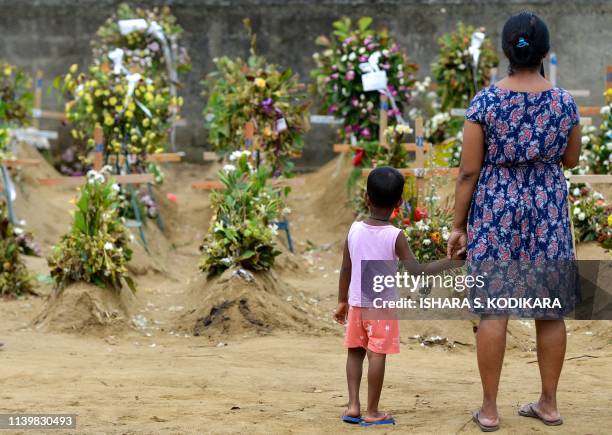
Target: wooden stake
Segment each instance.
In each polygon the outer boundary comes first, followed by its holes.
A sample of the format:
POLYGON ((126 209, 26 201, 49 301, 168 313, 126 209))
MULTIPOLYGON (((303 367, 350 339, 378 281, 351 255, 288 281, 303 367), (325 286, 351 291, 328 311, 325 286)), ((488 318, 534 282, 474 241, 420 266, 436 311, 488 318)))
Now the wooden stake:
MULTIPOLYGON (((417 117, 415 121, 415 131, 416 153, 416 168, 425 168, 424 149, 423 151, 424 139, 424 134, 423 117, 417 117)), ((416 184, 417 202, 417 206, 421 205, 424 192, 424 178, 417 175, 416 184)))
POLYGON ((387 112, 388 108, 388 97, 382 94, 380 96, 380 111, 379 134, 379 145, 385 148, 388 148, 388 146, 385 132, 387 128, 388 122, 388 116, 387 112))
POLYGON ((42 107, 43 85, 43 74, 41 70, 38 70, 36 74, 34 99, 33 118, 32 124, 34 128, 39 129, 40 125, 40 121, 39 119, 42 107))
POLYGON ((95 145, 94 154, 94 160, 93 165, 95 171, 101 171, 103 164, 104 142, 104 135, 101 125, 97 124, 94 130, 94 141, 95 145))

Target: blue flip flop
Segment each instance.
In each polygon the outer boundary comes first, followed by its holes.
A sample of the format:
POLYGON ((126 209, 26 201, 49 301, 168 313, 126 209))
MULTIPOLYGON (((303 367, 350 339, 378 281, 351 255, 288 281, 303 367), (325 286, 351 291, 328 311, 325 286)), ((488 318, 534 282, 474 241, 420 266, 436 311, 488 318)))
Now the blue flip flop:
POLYGON ((356 417, 344 415, 342 417, 341 415, 341 420, 346 423, 351 424, 360 424, 362 421, 361 417, 356 417))
POLYGON ((390 418, 382 420, 372 422, 368 422, 364 420, 361 420, 360 425, 365 427, 369 426, 382 425, 395 425, 395 420, 392 416, 390 418))

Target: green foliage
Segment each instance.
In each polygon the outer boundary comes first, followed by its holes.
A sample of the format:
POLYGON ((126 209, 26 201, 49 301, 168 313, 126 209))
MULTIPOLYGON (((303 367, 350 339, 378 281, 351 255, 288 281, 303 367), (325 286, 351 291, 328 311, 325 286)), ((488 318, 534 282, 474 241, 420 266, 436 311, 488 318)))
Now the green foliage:
POLYGON ((612 207, 606 203, 602 194, 594 190, 588 185, 580 185, 572 184, 569 191, 570 211, 572 218, 574 228, 575 242, 598 241, 609 249, 612 238, 612 232, 610 229, 612 226, 612 207))
POLYGON ((280 254, 275 242, 276 228, 273 223, 284 210, 284 198, 289 191, 274 188, 266 184, 269 174, 266 169, 254 169, 248 161, 248 152, 236 152, 233 160, 235 164, 228 165, 218 174, 224 186, 224 190, 211 193, 210 200, 215 213, 212 219, 209 231, 200 249, 203 255, 199 269, 212 275, 217 274, 233 266, 255 271, 270 269, 274 263, 275 257, 280 254))
POLYGON ((446 246, 452 226, 452 215, 450 211, 442 208, 437 207, 435 208, 430 208, 431 213, 424 218, 417 221, 410 222, 404 229, 404 233, 408 240, 411 249, 417 259, 421 262, 426 261, 430 261, 446 257, 446 246))
POLYGON ((612 88, 604 93, 607 101, 605 105, 601 108, 601 112, 602 121, 598 128, 594 126, 585 126, 582 130, 582 149, 579 166, 573 169, 573 172, 579 174, 586 174, 590 173, 599 174, 610 174, 612 169, 612 88))
POLYGON ((32 83, 31 77, 19 67, 0 61, 0 126, 4 124, 27 125, 32 109, 33 104, 32 83))
POLYGON ((208 96, 207 106, 204 113, 207 119, 208 137, 215 150, 224 155, 236 150, 248 148, 244 138, 244 128, 247 122, 254 120, 256 141, 261 150, 261 162, 275 176, 280 174, 291 175, 293 165, 290 159, 299 156, 303 145, 303 134, 308 128, 309 104, 300 90, 303 86, 291 69, 282 70, 276 65, 267 63, 264 58, 255 54, 253 37, 250 57, 245 61, 239 58, 233 60, 225 56, 214 60, 218 70, 208 75, 203 84, 205 88, 204 94, 208 96))
POLYGON ((2 201, 0 203, 0 297, 17 297, 27 293, 31 293, 33 289, 33 281, 21 256, 23 254, 30 255, 35 254, 35 249, 32 244, 31 234, 22 232, 24 231, 14 228, 8 217, 6 202, 2 201))
POLYGON ((112 179, 107 179, 103 173, 91 171, 87 175, 88 181, 82 189, 76 204, 71 232, 63 236, 59 244, 54 247, 53 255, 49 260, 51 275, 59 289, 73 282, 81 281, 115 289, 121 289, 124 282, 134 291, 134 282, 127 275, 127 264, 133 255, 129 245, 128 232, 118 217, 118 196, 119 186, 114 183, 112 179))
POLYGON ((133 8, 127 3, 122 3, 117 7, 117 12, 109 17, 97 31, 92 43, 94 62, 100 63, 106 61, 107 54, 115 48, 122 48, 125 53, 124 64, 132 73, 135 69, 151 78, 161 77, 167 86, 169 80, 166 63, 161 44, 156 38, 145 29, 136 31, 123 35, 119 31, 118 20, 145 19, 148 24, 156 21, 162 28, 165 36, 169 41, 174 41, 176 45, 176 66, 178 72, 188 72, 191 68, 190 60, 186 48, 179 46, 183 31, 169 7, 155 8, 151 9, 133 8))
MULTIPOLYGON (((410 90, 414 82, 414 75, 418 67, 415 63, 410 63, 407 56, 400 52, 399 46, 391 37, 386 29, 375 30, 370 27, 373 21, 371 17, 363 17, 357 21, 355 26, 350 18, 345 17, 333 23, 334 30, 330 38, 321 35, 316 42, 323 50, 313 56, 317 67, 311 71, 311 75, 316 81, 316 90, 323 99, 323 109, 330 114, 344 119, 344 130, 340 133, 344 139, 354 135, 357 139, 367 141, 378 137, 379 113, 379 92, 364 92, 361 80, 362 73, 359 64, 367 62, 370 56, 378 52, 380 53, 379 67, 387 72, 388 86, 389 90, 395 98, 400 112, 411 100, 410 90)), ((394 123, 396 113, 390 108, 390 124, 394 123)))
POLYGON ((491 41, 487 36, 480 48, 480 55, 476 75, 477 82, 475 87, 473 60, 468 50, 470 46, 472 34, 476 31, 484 31, 484 29, 477 29, 473 26, 467 26, 459 22, 455 31, 443 35, 438 41, 440 48, 438 59, 431 65, 433 78, 437 84, 437 91, 441 98, 441 109, 444 113, 452 108, 465 108, 480 89, 490 83, 491 69, 499 65, 499 58, 491 41))

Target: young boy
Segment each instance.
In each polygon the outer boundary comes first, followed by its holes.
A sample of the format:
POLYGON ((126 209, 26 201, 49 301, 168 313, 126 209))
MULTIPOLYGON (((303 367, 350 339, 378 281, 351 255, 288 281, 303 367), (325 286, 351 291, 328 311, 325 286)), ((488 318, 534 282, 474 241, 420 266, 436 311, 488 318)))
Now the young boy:
MULTIPOLYGON (((399 321, 390 317, 375 320, 367 319, 366 311, 374 308, 362 307, 361 280, 361 260, 400 260, 410 274, 433 274, 451 267, 451 260, 445 259, 421 265, 411 252, 407 240, 402 231, 389 223, 392 210, 401 205, 404 186, 404 178, 397 170, 390 167, 377 167, 369 175, 367 181, 366 203, 369 209, 369 216, 364 221, 352 223, 344 247, 343 260, 340 274, 338 304, 334 316, 337 322, 346 325, 344 345, 348 348, 348 353, 346 366, 349 400, 348 407, 342 415, 343 422, 365 425, 395 424, 394 418, 378 409, 379 401, 384 379, 386 355, 399 353, 399 321), (361 416, 359 393, 363 364, 366 354, 368 358, 368 393, 367 410, 365 416, 361 416)), ((454 258, 461 256, 464 252, 458 252, 454 258)))

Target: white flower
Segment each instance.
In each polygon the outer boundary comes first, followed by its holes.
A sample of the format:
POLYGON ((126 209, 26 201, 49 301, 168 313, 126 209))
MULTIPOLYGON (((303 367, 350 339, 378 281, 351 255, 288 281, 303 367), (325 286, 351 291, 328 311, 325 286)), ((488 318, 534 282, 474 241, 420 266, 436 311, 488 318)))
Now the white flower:
POLYGON ((228 173, 236 170, 236 167, 234 165, 230 164, 226 164, 225 166, 224 164, 223 170, 228 173))
POLYGON ((271 224, 268 226, 272 233, 275 235, 278 233, 278 226, 275 224, 271 224))
POLYGON ((582 221, 585 220, 586 216, 584 212, 582 212, 578 214, 578 220, 582 221))
POLYGON ((461 64, 457 67, 461 70, 462 70, 466 69, 466 65, 462 63, 463 64, 461 64))
POLYGON ((283 214, 289 214, 291 213, 291 209, 289 207, 285 207, 282 211, 283 214))
POLYGON ((388 57, 389 55, 389 50, 387 49, 386 49, 382 50, 382 52, 383 56, 388 57))
POLYGON ((597 191, 596 190, 593 194, 594 199, 596 200, 600 200, 604 199, 604 195, 597 191))
POLYGON ((582 144, 583 145, 587 145, 590 141, 590 140, 589 136, 582 136, 581 140, 582 144))
MULTIPOLYGON (((581 213, 581 209, 577 207, 576 207, 573 212, 574 215, 577 215, 581 213)), ((577 201, 573 204, 579 203, 579 201, 577 201)))
POLYGON ((20 235, 24 233, 24 230, 23 229, 18 227, 14 227, 14 232, 16 235, 20 235))
POLYGON ((366 51, 365 47, 361 47, 359 50, 360 55, 361 54, 364 54, 366 51))
POLYGON ((117 184, 115 182, 112 186, 112 190, 116 192, 119 192, 120 190, 120 186, 117 184))
POLYGON ((611 108, 609 105, 601 108, 600 113, 603 115, 609 115, 611 112, 611 108))
POLYGON ((575 196, 579 196, 580 194, 580 189, 576 187, 576 188, 573 189, 572 194, 575 196))
POLYGON ((237 150, 235 151, 234 151, 230 154, 229 159, 230 161, 234 161, 239 159, 244 155, 248 157, 252 153, 248 150, 237 150))
POLYGON ((347 60, 347 56, 346 54, 342 56, 340 60, 342 61, 340 62, 346 62, 347 60))
POLYGON ((449 233, 447 232, 443 232, 442 235, 443 240, 447 241, 449 238, 449 233))
POLYGON ((104 245, 104 249, 107 250, 113 250, 114 248, 114 247, 113 243, 109 242, 106 242, 104 245))
POLYGON ((348 57, 349 62, 350 61, 354 61, 355 60, 357 56, 355 52, 351 52, 348 57))
POLYGON ((213 232, 219 232, 224 230, 224 227, 223 222, 219 221, 217 221, 214 226, 213 232))
POLYGON ((423 245, 427 246, 431 244, 431 240, 429 239, 424 239, 423 241, 423 245))

